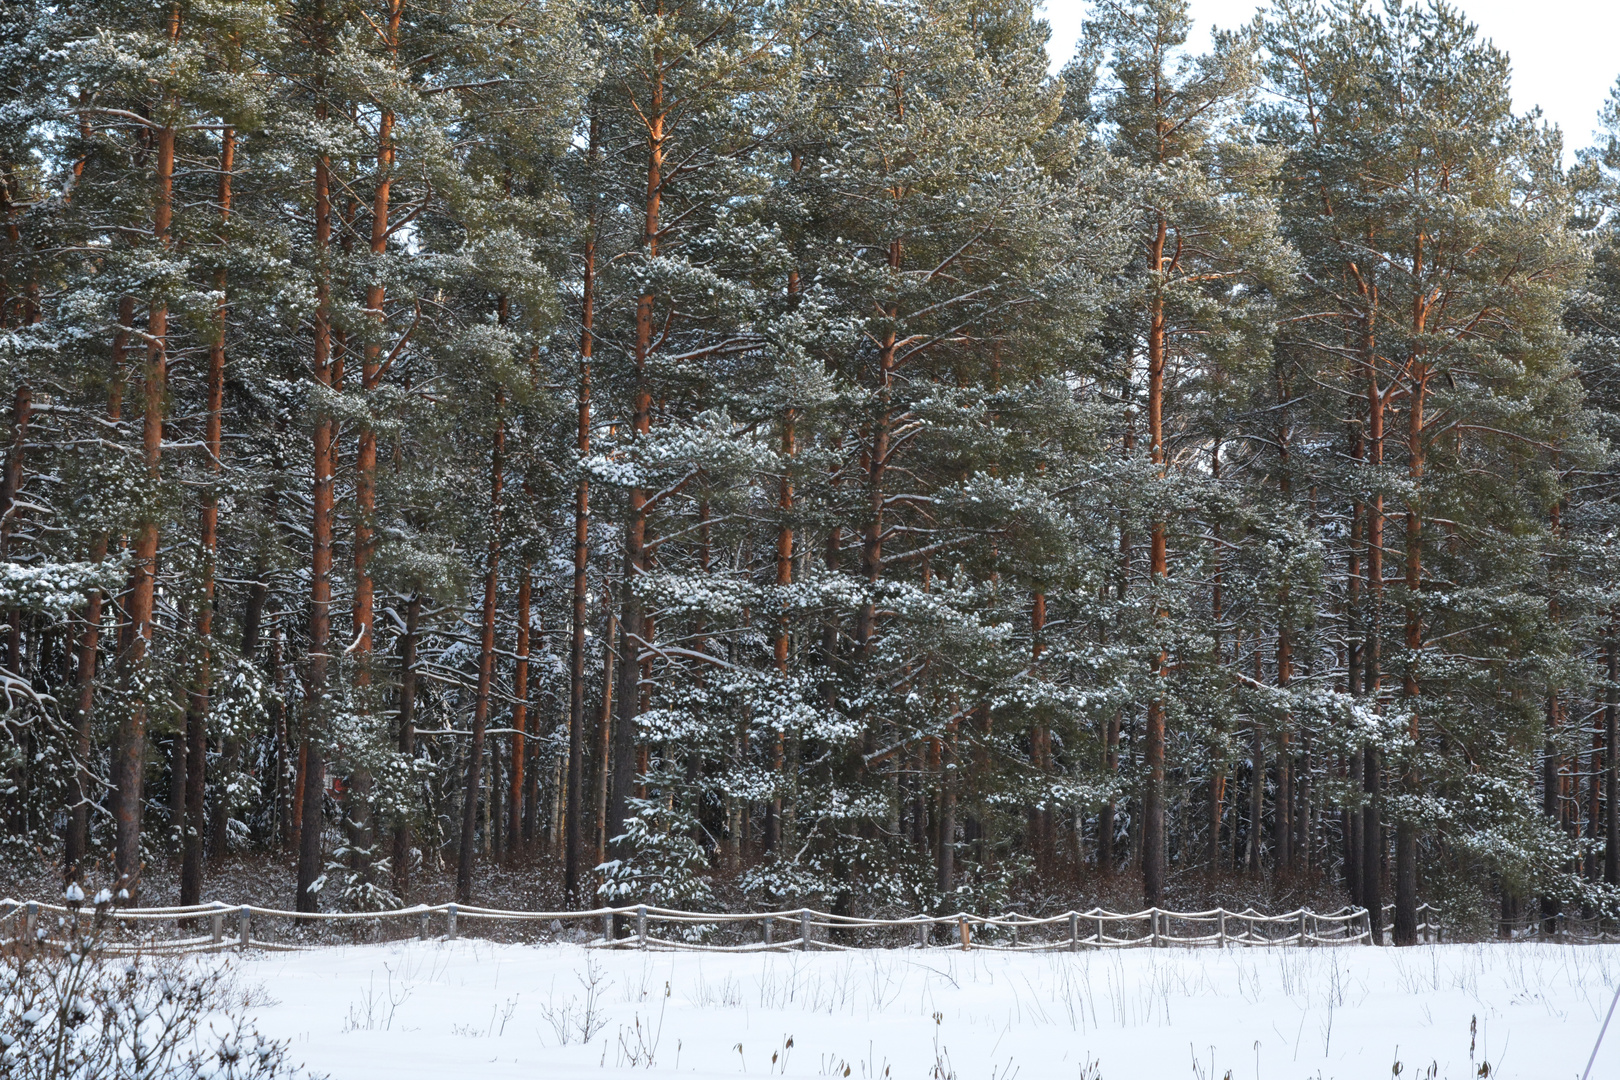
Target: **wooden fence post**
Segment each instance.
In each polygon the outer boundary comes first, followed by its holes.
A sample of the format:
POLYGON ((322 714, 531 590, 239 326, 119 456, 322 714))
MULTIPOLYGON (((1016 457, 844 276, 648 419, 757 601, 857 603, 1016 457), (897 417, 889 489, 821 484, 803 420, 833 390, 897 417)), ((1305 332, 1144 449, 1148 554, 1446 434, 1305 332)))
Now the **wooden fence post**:
POLYGON ((763 921, 762 940, 764 944, 768 946, 773 943, 773 938, 774 918, 771 916, 765 916, 763 921))
POLYGON ((959 931, 962 951, 969 951, 971 942, 969 925, 966 917, 959 917, 959 931))
POLYGON ((220 911, 215 911, 211 916, 211 931, 212 943, 217 947, 223 944, 223 913, 220 911))
POLYGON ((800 931, 801 947, 802 951, 808 951, 810 947, 811 936, 810 913, 808 909, 801 909, 800 916, 800 931))
POLYGON ((928 948, 930 935, 931 924, 925 920, 918 923, 918 940, 917 945, 919 949, 924 949, 928 948))
POLYGON ((615 940, 614 925, 614 916, 612 912, 603 913, 602 920, 602 935, 604 943, 611 943, 615 940))
POLYGON ((1151 946, 1156 948, 1161 946, 1160 935, 1160 930, 1159 909, 1155 908, 1150 908, 1149 915, 1151 934, 1151 946))
POLYGON ((39 904, 31 901, 26 904, 25 927, 25 940, 28 947, 33 947, 37 942, 37 932, 39 904))
POLYGON ((245 950, 249 947, 251 938, 251 907, 244 905, 238 909, 238 943, 240 948, 245 950))
POLYGON ((1224 908, 1217 908, 1218 935, 1218 947, 1224 949, 1227 945, 1226 913, 1224 908))
POLYGON ((1301 909, 1298 916, 1299 946, 1304 947, 1310 944, 1307 928, 1307 914, 1304 909, 1301 909))
POLYGON ((639 948, 643 950, 647 949, 647 910, 645 905, 638 905, 636 914, 637 922, 637 931, 639 942, 639 948))
POLYGON ((1079 939, 1078 924, 1079 916, 1077 912, 1071 911, 1069 914, 1070 952, 1078 951, 1079 943, 1079 939))
POLYGON ((447 906, 447 940, 456 940, 458 931, 457 924, 457 905, 452 903, 447 906))
POLYGON ((429 933, 429 914, 425 909, 418 913, 418 939, 423 941, 427 940, 429 933))
POLYGON ((1098 948, 1103 947, 1104 941, 1105 921, 1103 917, 1099 916, 1096 919, 1096 943, 1098 948))

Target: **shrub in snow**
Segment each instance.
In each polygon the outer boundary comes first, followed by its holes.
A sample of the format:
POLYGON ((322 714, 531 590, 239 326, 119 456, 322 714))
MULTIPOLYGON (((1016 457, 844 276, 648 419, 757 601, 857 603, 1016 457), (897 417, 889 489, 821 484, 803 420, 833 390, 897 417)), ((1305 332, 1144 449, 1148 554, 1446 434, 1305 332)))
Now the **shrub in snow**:
MULTIPOLYGON (((138 942, 119 941, 119 955, 112 954, 104 891, 93 915, 74 914, 36 942, 18 942, 0 958, 0 1076, 10 1080, 294 1080, 307 1074, 287 1058, 287 1045, 258 1035, 246 1013, 247 999, 235 989, 230 969, 224 964, 200 964, 182 957, 141 955, 138 942)), ((70 905, 83 898, 68 894, 70 905)))

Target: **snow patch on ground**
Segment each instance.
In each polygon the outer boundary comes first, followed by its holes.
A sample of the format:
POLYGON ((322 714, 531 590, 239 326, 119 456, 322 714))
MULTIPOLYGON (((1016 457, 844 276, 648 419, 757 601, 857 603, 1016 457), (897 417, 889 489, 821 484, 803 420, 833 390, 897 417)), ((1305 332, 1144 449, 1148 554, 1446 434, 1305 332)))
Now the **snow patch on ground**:
MULTIPOLYGON (((462 940, 337 948, 244 957, 238 965, 264 1034, 292 1041, 293 1057, 336 1080, 542 1080, 624 1074, 713 1077, 768 1076, 990 1080, 1159 1080, 1382 1080, 1399 1060, 1401 1080, 1490 1078, 1579 1079, 1620 977, 1620 946, 1446 945, 1406 949, 1338 948, 1175 949, 1036 954, 910 950, 746 955, 593 951, 570 945, 525 946, 462 940)), ((1592 1076, 1620 1078, 1620 1029, 1612 1029, 1592 1076)))

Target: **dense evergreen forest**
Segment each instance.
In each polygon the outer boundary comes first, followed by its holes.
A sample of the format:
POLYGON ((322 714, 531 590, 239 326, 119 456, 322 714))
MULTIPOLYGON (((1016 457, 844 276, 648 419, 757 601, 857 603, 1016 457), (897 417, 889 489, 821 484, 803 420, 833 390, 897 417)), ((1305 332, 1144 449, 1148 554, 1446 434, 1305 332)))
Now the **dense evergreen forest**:
POLYGON ((1566 161, 1560 132, 1511 104, 1509 59, 1450 6, 1282 1, 1200 50, 1183 0, 1097 0, 1077 54, 1053 77, 1040 12, 1023 0, 22 0, 0 9, 0 373, 8 416, 0 523, 0 805, 7 859, 140 894, 144 875, 177 873, 183 902, 204 898, 221 859, 255 860, 308 910, 390 908, 442 873, 466 900, 497 861, 561 879, 569 903, 824 904, 846 913, 1064 903, 1112 881, 1152 904, 1248 876, 1395 906, 1395 941, 1414 941, 1418 903, 1436 901, 1458 925, 1579 910, 1620 914, 1620 458, 1619 97, 1603 113, 1597 146, 1566 161))

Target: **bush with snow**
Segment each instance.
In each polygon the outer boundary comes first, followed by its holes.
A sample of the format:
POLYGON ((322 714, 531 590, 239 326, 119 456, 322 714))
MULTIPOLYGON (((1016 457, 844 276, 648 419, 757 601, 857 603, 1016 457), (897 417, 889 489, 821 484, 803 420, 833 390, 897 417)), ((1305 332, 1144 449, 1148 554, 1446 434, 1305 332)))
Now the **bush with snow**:
MULTIPOLYGON (((287 1044, 259 1035, 247 1015, 249 998, 235 991, 234 975, 227 964, 201 964, 182 957, 144 955, 127 942, 113 955, 105 893, 92 915, 75 912, 62 920, 55 934, 40 928, 34 941, 15 940, 0 959, 0 1076, 8 1080, 297 1080, 307 1074, 287 1058, 287 1044)), ((74 908, 84 895, 73 885, 66 896, 74 908)))

